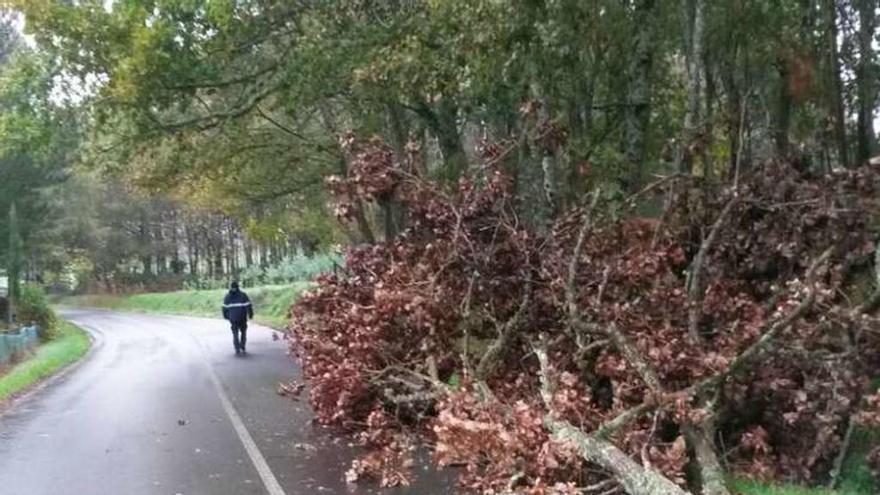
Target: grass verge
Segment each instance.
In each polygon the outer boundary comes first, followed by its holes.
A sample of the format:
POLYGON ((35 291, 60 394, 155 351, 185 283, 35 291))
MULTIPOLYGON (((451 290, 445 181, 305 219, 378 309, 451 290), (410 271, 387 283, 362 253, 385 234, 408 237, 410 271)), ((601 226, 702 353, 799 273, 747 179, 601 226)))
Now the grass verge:
POLYGON ((818 488, 809 488, 795 485, 775 484, 769 484, 762 482, 750 480, 737 480, 731 486, 732 492, 747 495, 856 495, 839 491, 835 491, 818 488))
MULTIPOLYGON (((223 289, 217 290, 190 290, 162 293, 151 293, 128 295, 90 295, 67 297, 59 301, 59 305, 75 307, 93 307, 125 311, 137 311, 158 314, 167 314, 212 317, 221 318, 222 300, 227 291, 223 289)), ((314 285, 310 282, 298 282, 289 285, 248 288, 245 291, 253 302, 256 322, 275 328, 284 328, 287 322, 287 312, 291 305, 302 293, 314 285)))
POLYGON ((58 337, 51 341, 38 347, 34 355, 28 359, 13 366, 6 373, 0 374, 0 403, 14 395, 30 387, 39 381, 48 377, 64 367, 76 361, 84 355, 90 346, 91 342, 88 336, 83 330, 68 322, 61 322, 58 337))
POLYGON ((741 479, 734 480, 731 485, 732 492, 744 495, 876 495, 877 491, 875 483, 865 460, 866 456, 873 445, 880 441, 880 431, 856 427, 854 431, 851 444, 845 461, 843 465, 837 490, 782 484, 772 484, 753 480, 741 479))

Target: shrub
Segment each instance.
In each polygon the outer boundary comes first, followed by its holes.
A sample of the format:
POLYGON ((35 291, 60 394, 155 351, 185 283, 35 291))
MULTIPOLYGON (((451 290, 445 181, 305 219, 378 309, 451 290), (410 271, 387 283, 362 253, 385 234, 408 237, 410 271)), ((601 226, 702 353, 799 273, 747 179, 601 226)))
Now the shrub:
POLYGON ((303 254, 296 254, 298 255, 286 258, 276 266, 268 268, 263 275, 263 279, 268 282, 274 284, 280 284, 298 281, 308 281, 313 279, 318 275, 332 271, 334 265, 340 261, 339 257, 333 254, 320 254, 309 257, 303 254))
POLYGON ((50 340, 56 336, 59 322, 57 316, 50 307, 47 296, 41 287, 34 285, 26 285, 22 287, 20 298, 16 305, 17 320, 21 323, 27 325, 37 325, 40 330, 40 338, 45 341, 50 340))

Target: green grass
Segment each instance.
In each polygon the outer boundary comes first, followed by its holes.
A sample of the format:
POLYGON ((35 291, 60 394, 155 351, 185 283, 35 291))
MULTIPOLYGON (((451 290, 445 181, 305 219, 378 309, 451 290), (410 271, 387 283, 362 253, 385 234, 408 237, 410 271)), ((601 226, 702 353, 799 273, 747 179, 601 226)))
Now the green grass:
POLYGON ((89 348, 91 343, 89 338, 85 332, 72 324, 67 322, 61 322, 59 333, 57 338, 37 348, 35 354, 30 358, 15 365, 6 372, 0 375, 0 402, 22 391, 82 357, 89 348))
POLYGON ((818 488, 809 488, 793 485, 787 485, 767 484, 762 482, 749 480, 737 480, 732 484, 731 488, 734 493, 740 493, 746 495, 850 495, 849 493, 840 491, 834 491, 818 488))
POLYGON ((843 465, 837 490, 830 490, 822 488, 812 488, 794 485, 772 484, 757 481, 741 479, 733 481, 731 488, 733 492, 745 495, 873 495, 878 493, 876 486, 865 460, 866 456, 872 445, 876 445, 880 440, 880 431, 861 428, 855 428, 847 457, 843 465))
MULTIPOLYGON (((221 307, 223 298, 227 291, 223 289, 216 290, 189 290, 164 293, 152 293, 128 295, 91 295, 67 297, 58 302, 63 306, 103 308, 124 311, 137 311, 151 313, 213 317, 217 318, 221 317, 221 307)), ((292 304, 300 294, 312 286, 312 282, 297 282, 289 285, 256 287, 244 289, 254 304, 255 322, 275 328, 284 328, 287 322, 287 312, 292 304)))

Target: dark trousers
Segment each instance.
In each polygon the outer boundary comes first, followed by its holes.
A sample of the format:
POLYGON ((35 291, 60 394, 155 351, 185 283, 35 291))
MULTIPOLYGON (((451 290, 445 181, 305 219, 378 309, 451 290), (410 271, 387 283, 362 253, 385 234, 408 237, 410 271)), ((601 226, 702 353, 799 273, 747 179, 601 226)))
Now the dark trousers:
POLYGON ((241 350, 245 350, 245 347, 247 339, 246 335, 247 329, 247 321, 232 321, 231 326, 233 337, 233 341, 234 347, 236 351, 241 350))

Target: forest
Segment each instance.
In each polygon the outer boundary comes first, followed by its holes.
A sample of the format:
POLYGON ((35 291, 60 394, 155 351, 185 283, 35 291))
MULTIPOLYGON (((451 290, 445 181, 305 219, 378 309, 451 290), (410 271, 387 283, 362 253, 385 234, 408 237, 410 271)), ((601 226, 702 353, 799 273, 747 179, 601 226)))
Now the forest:
POLYGON ((319 422, 355 436, 366 452, 350 469, 348 479, 392 486, 410 483, 415 450, 427 448, 436 464, 455 468, 463 492, 547 494, 730 495, 744 479, 842 490, 840 494, 876 493, 880 483, 880 361, 880 119, 879 0, 190 0, 0 0, 0 240, 0 258, 29 280, 71 292, 124 292, 219 286, 236 277, 253 284, 286 282, 282 267, 302 258, 325 260, 314 289, 293 305, 286 339, 308 382, 283 388, 288 396, 306 392, 319 422))

